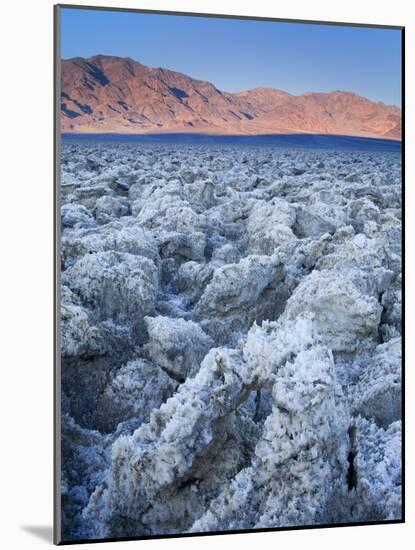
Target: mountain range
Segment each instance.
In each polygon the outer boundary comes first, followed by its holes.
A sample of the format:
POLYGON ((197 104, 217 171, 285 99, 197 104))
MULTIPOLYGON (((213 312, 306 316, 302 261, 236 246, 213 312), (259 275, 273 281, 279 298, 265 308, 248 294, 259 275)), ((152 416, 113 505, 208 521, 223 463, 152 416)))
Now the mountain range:
POLYGON ((67 133, 118 133, 129 134, 194 132, 198 133, 247 135, 300 133, 331 134, 397 139, 401 139, 401 109, 379 102, 375 102, 351 92, 337 91, 326 93, 309 92, 301 95, 293 95, 281 90, 272 88, 256 88, 236 93, 221 91, 210 82, 194 79, 182 73, 162 68, 151 68, 131 59, 112 56, 97 55, 89 58, 77 57, 61 61, 61 131, 67 133))

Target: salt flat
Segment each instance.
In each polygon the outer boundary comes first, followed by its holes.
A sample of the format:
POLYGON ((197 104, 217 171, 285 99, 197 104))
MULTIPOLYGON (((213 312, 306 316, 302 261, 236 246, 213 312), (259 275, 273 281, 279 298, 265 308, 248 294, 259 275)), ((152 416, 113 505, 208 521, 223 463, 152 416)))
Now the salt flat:
POLYGON ((63 140, 61 159, 61 211, 62 469, 63 539, 132 536, 400 519, 401 510, 401 154, 392 152, 303 149, 204 144, 131 143, 63 140))

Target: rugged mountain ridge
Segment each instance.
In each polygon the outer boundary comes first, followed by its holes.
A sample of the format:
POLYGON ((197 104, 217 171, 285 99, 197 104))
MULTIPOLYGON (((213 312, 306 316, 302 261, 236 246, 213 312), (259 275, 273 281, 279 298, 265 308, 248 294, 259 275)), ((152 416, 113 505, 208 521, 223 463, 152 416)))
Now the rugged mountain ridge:
POLYGON ((161 68, 151 68, 129 58, 99 55, 88 58, 74 58, 62 61, 61 88, 61 128, 63 132, 86 133, 130 133, 135 134, 173 132, 192 132, 214 134, 234 134, 241 135, 295 133, 310 133, 335 134, 401 139, 401 110, 394 106, 388 106, 381 102, 374 102, 350 92, 338 91, 327 93, 308 93, 298 96, 273 88, 257 88, 236 93, 229 93, 218 89, 210 82, 194 79, 182 73, 161 68))

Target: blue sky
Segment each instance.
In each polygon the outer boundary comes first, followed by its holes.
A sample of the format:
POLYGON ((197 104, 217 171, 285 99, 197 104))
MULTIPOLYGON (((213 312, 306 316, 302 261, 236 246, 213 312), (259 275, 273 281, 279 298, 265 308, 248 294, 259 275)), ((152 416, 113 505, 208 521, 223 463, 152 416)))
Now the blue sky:
POLYGON ((398 30, 245 20, 174 16, 128 12, 104 11, 63 8, 61 12, 61 54, 64 59, 77 56, 86 57, 101 54, 130 57, 146 65, 177 70, 195 78, 211 81, 220 89, 232 92, 258 87, 274 87, 296 94, 314 91, 346 90, 355 92, 370 99, 400 106, 401 94, 401 36, 398 30))

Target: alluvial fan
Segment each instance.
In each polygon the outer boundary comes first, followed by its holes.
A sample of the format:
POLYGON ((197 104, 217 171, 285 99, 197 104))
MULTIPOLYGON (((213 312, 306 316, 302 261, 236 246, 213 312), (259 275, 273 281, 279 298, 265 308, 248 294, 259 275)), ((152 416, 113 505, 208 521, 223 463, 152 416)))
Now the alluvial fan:
POLYGON ((292 149, 265 147, 120 143, 63 141, 61 160, 62 282, 61 292, 62 392, 62 509, 63 539, 135 536, 399 519, 401 515, 401 165, 399 153, 292 149))

